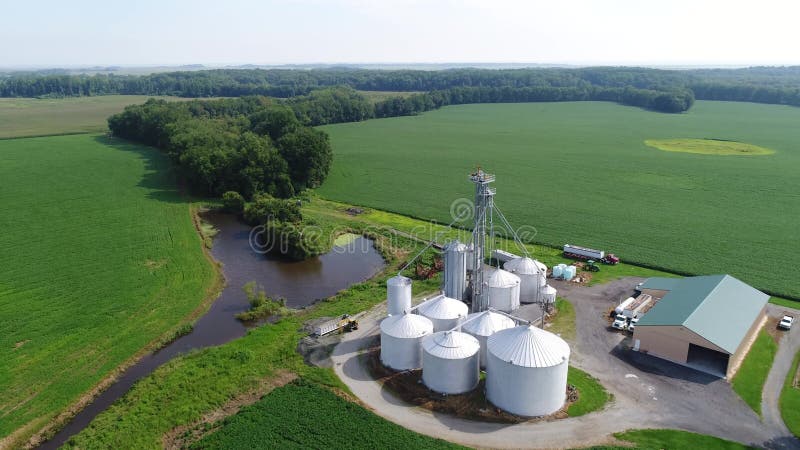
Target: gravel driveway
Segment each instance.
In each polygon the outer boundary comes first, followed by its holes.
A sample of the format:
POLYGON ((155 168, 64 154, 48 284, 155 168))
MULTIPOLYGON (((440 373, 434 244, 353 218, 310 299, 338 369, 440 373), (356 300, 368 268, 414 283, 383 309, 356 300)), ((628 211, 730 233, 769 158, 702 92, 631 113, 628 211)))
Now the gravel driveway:
MULTIPOLYGON (((379 322, 385 315, 385 305, 379 306, 362 319, 360 330, 346 335, 331 355, 335 372, 365 404, 385 418, 415 431, 473 447, 510 448, 558 448, 587 446, 611 442, 611 433, 634 428, 674 428, 712 435, 760 447, 800 449, 800 442, 789 434, 782 422, 769 419, 766 413, 764 423, 733 391, 726 381, 694 370, 629 350, 626 335, 608 329, 605 315, 608 308, 631 293, 633 287, 643 279, 627 278, 600 285, 583 287, 568 283, 552 282, 562 296, 571 301, 576 311, 577 342, 570 343, 572 349, 571 364, 593 374, 614 396, 614 400, 602 411, 575 418, 513 425, 482 423, 451 417, 406 404, 384 389, 369 376, 359 356, 360 351, 374 342, 379 333, 379 322)), ((536 306, 524 306, 519 315, 534 318, 539 314, 536 306)), ((791 361, 790 349, 783 344, 781 348, 791 361)), ((797 330, 792 330, 792 342, 797 341, 797 330)), ((772 370, 776 379, 781 377, 777 368, 772 370)))

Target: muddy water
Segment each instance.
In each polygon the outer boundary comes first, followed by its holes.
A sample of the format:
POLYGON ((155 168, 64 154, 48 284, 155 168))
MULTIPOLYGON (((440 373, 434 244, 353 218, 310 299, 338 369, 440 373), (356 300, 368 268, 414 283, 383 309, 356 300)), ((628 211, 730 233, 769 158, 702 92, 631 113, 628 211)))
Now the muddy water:
POLYGON ((220 231, 214 238, 211 252, 215 259, 223 264, 223 271, 227 283, 219 298, 214 302, 207 313, 197 321, 191 333, 181 337, 157 352, 147 355, 123 374, 112 386, 101 394, 50 440, 41 445, 42 449, 58 448, 72 436, 84 429, 95 417, 128 391, 134 383, 171 359, 190 350, 219 345, 244 335, 248 328, 235 318, 236 314, 250 309, 242 288, 248 282, 255 281, 271 296, 285 297, 287 306, 294 308, 307 306, 319 299, 328 297, 352 284, 372 277, 383 268, 384 262, 370 240, 361 237, 357 238, 344 247, 336 247, 325 255, 298 262, 288 261, 253 251, 249 244, 250 228, 231 216, 215 213, 208 213, 203 217, 220 231))

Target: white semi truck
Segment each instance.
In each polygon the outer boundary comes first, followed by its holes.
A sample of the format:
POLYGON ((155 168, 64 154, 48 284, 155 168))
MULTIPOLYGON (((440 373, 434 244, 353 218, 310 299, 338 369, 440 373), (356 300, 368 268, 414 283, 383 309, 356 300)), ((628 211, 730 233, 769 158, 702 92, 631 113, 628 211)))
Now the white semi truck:
POLYGON ((619 263, 619 258, 613 254, 607 254, 602 250, 597 250, 589 248, 581 247, 569 244, 565 244, 563 247, 563 255, 569 258, 581 260, 593 260, 612 265, 619 263))

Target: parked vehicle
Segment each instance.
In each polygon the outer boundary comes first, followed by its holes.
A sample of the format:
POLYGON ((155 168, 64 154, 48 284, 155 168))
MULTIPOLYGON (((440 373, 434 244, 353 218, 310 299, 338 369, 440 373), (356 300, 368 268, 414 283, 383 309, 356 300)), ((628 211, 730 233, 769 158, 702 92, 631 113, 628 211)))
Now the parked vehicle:
POLYGON ((612 254, 607 254, 602 250, 598 250, 576 246, 568 244, 563 245, 563 255, 568 258, 576 259, 585 261, 592 260, 599 261, 603 263, 613 265, 619 263, 619 258, 612 254))
POLYGON ((613 323, 612 324, 612 328, 618 329, 619 330, 623 330, 627 329, 628 323, 627 317, 626 317, 622 315, 617 315, 613 323))
POLYGON ((794 320, 793 316, 784 315, 778 324, 778 327, 785 330, 790 330, 794 320))
POLYGON ((635 325, 638 323, 639 319, 640 318, 634 317, 636 318, 630 319, 630 320, 627 327, 627 331, 631 333, 633 333, 635 329, 635 325))
POLYGON ((628 306, 632 304, 635 300, 635 298, 631 297, 629 297, 623 301, 616 307, 615 307, 614 311, 612 315, 621 315, 628 306))

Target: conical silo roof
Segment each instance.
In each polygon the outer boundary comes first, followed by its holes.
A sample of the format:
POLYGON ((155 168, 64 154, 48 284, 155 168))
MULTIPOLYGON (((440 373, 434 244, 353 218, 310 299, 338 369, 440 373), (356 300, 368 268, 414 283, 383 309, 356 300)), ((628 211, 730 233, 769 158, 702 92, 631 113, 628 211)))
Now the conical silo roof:
POLYGON ((403 286, 408 285, 412 283, 411 279, 402 275, 397 275, 393 277, 392 277, 387 280, 387 285, 398 286, 403 286))
POLYGON ((557 290, 551 286, 550 285, 546 285, 543 291, 544 294, 547 295, 553 295, 557 294, 557 290))
POLYGON ((451 241, 447 244, 446 245, 443 250, 446 252, 456 251, 461 252, 465 252, 469 249, 468 248, 467 246, 456 239, 456 240, 451 241))
POLYGON ((469 315, 466 323, 462 326, 462 330, 474 336, 490 336, 498 331, 514 327, 515 323, 514 320, 502 314, 491 311, 485 311, 474 313, 469 315))
POLYGON ((519 258, 516 258, 509 261, 504 264, 504 269, 515 274, 528 275, 533 275, 538 274, 541 270, 534 260, 528 257, 523 257, 519 258))
POLYGON ((568 359, 570 354, 570 348, 564 340, 554 334, 531 325, 515 327, 497 332, 488 338, 487 343, 488 352, 503 361, 522 367, 549 367, 557 365, 568 359))
POLYGON ((438 319, 454 319, 460 317, 467 317, 469 307, 461 301, 440 294, 427 301, 418 308, 419 313, 429 318, 438 319))
POLYGON ((398 338, 414 338, 433 333, 433 324, 428 318, 415 314, 401 314, 388 317, 381 322, 380 327, 382 332, 390 336, 398 338))
POLYGON ((502 269, 496 269, 489 275, 488 282, 489 287, 496 287, 500 288, 511 287, 520 284, 520 278, 517 276, 509 272, 502 269))
POLYGON ((456 331, 440 331, 424 338, 422 342, 422 346, 424 351, 434 356, 444 359, 461 359, 468 358, 476 354, 480 349, 480 344, 476 338, 468 334, 456 331))

